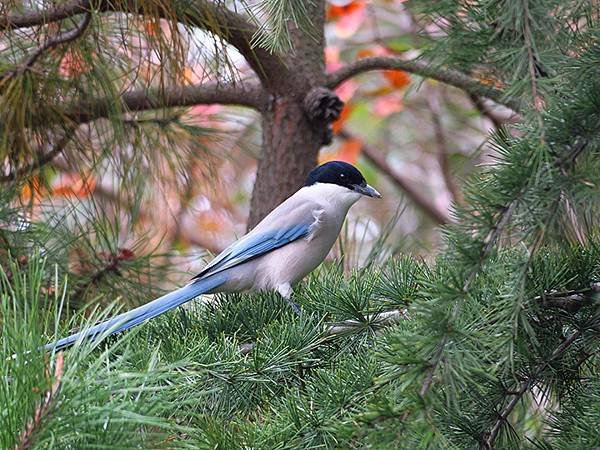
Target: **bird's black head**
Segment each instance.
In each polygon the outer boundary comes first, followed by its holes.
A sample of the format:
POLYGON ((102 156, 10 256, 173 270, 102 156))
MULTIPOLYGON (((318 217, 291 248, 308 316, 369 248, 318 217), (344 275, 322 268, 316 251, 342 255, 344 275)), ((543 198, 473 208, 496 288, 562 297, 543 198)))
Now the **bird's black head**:
POLYGON ((342 161, 330 161, 317 167, 310 172, 305 182, 305 186, 310 186, 319 183, 326 183, 335 184, 349 189, 358 193, 372 197, 382 197, 378 192, 366 183, 366 181, 360 171, 352 165, 342 161))

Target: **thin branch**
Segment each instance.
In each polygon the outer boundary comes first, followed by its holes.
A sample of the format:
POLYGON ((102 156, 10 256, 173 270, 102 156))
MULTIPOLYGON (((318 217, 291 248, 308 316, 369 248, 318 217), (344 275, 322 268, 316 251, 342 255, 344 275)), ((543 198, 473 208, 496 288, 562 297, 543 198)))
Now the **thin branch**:
POLYGON ((58 21, 89 11, 90 7, 90 2, 86 0, 77 0, 55 6, 51 8, 38 11, 30 11, 14 13, 0 16, 0 29, 6 31, 21 28, 31 27, 58 21))
POLYGON ((64 352, 58 352, 56 359, 54 373, 54 380, 50 389, 46 394, 42 402, 36 409, 33 416, 28 422, 26 427, 21 434, 17 443, 14 448, 16 450, 26 450, 32 448, 34 443, 32 439, 37 429, 45 418, 46 419, 50 412, 52 401, 58 392, 60 387, 64 370, 64 352))
POLYGON ((533 298, 533 302, 538 302, 541 306, 548 307, 554 307, 563 309, 570 312, 576 312, 583 306, 592 304, 596 295, 600 293, 600 282, 591 282, 588 288, 584 289, 559 292, 554 291, 542 294, 533 298))
MULTIPOLYGON (((393 181, 407 196, 413 203, 435 221, 439 224, 445 224, 451 222, 446 212, 442 211, 435 205, 415 187, 414 183, 403 175, 397 172, 394 168, 390 166, 386 159, 385 155, 378 150, 362 142, 362 153, 369 162, 370 162, 393 181)), ((343 129, 339 136, 345 139, 353 139, 352 135, 343 129)))
POLYGON ((15 74, 21 74, 32 67, 40 56, 49 50, 60 45, 71 42, 77 39, 83 34, 90 24, 92 16, 90 12, 86 12, 80 23, 73 29, 60 35, 53 39, 51 39, 37 49, 21 64, 19 68, 12 72, 15 74))
POLYGON ((368 71, 379 70, 400 70, 436 80, 463 90, 470 94, 485 97, 504 105, 516 111, 521 110, 521 100, 512 98, 506 98, 504 92, 494 87, 485 84, 457 70, 440 67, 424 60, 411 60, 407 61, 397 57, 380 56, 364 58, 353 62, 330 74, 327 79, 326 86, 332 90, 344 81, 354 76, 368 71))
POLYGON ((464 205, 464 198, 451 172, 450 164, 448 156, 449 152, 446 137, 441 120, 441 109, 438 97, 437 92, 432 90, 426 97, 431 114, 435 137, 437 144, 437 150, 438 161, 446 187, 451 194, 456 205, 464 205))
POLYGON ((12 181, 24 176, 32 174, 47 164, 53 161, 57 156, 61 154, 74 135, 77 127, 73 127, 66 131, 62 138, 56 143, 50 151, 39 156, 32 162, 28 165, 24 167, 18 168, 5 175, 0 176, 0 182, 12 181))
POLYGON ((517 114, 513 114, 511 117, 507 118, 502 117, 487 105, 482 97, 473 94, 469 94, 469 97, 473 104, 480 113, 482 115, 490 120, 494 126, 495 130, 499 130, 503 124, 508 123, 516 123, 521 121, 521 117, 517 114))

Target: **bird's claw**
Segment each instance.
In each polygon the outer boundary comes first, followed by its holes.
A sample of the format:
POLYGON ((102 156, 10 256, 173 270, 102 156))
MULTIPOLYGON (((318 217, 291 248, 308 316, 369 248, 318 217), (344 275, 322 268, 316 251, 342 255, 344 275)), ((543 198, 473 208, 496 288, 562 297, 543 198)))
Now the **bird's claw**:
POLYGON ((301 309, 298 305, 287 298, 285 298, 286 301, 297 315, 300 316, 301 316, 301 309))

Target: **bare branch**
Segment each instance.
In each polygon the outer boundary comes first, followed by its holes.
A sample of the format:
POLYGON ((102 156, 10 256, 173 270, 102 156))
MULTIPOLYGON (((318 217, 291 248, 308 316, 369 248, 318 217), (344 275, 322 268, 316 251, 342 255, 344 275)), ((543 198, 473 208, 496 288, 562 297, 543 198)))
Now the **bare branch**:
POLYGON ((435 138, 437 142, 437 150, 438 161, 446 187, 451 194, 456 205, 464 205, 464 198, 451 172, 450 164, 448 156, 449 152, 446 137, 441 120, 441 109, 438 97, 437 92, 432 90, 426 97, 429 108, 431 112, 435 138))
POLYGON ((471 94, 488 98, 517 111, 521 109, 521 102, 517 99, 506 98, 504 92, 494 87, 482 83, 459 71, 440 67, 424 60, 411 60, 407 61, 397 57, 380 56, 364 58, 353 62, 345 66, 328 76, 326 86, 332 89, 351 77, 368 71, 379 70, 400 70, 436 80, 463 90, 471 94))
MULTIPOLYGON (((229 84, 207 83, 198 85, 184 86, 173 86, 162 88, 153 88, 124 92, 120 97, 120 106, 125 111, 138 112, 165 108, 186 107, 202 104, 217 104, 247 106, 259 110, 263 109, 267 101, 267 96, 260 85, 253 83, 243 84, 229 84)), ((102 118, 107 118, 114 109, 114 99, 110 97, 79 101, 61 108, 60 114, 75 123, 83 123, 102 118)))
POLYGON ((55 6, 51 8, 38 11, 31 11, 15 13, 0 16, 0 29, 5 30, 9 30, 36 26, 61 20, 67 18, 89 11, 90 7, 90 1, 86 0, 76 0, 70 2, 55 6))
MULTIPOLYGON (((446 212, 440 210, 425 196, 415 187, 413 182, 396 171, 386 160, 385 155, 373 147, 363 143, 362 146, 362 153, 365 157, 368 160, 395 183, 407 196, 412 202, 432 219, 439 224, 445 224, 450 222, 450 219, 446 212)), ((339 135, 345 139, 353 139, 352 135, 343 129, 339 135)))

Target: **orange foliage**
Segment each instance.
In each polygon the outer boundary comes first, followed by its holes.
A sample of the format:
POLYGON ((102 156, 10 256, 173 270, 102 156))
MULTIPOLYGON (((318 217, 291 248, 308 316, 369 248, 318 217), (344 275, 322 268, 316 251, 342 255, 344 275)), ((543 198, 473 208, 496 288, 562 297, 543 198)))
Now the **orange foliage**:
POLYGON ((408 73, 401 70, 387 70, 383 72, 383 74, 390 84, 396 88, 401 89, 409 85, 411 80, 410 76, 408 73))
POLYGON ((333 5, 329 5, 327 11, 327 20, 337 20, 345 16, 347 16, 365 8, 365 2, 360 0, 350 1, 350 2, 343 6, 333 5))
POLYGON ((322 164, 326 162, 335 160, 344 161, 355 165, 362 150, 362 142, 360 139, 352 138, 344 141, 335 152, 326 153, 319 155, 319 164, 322 164))
POLYGON ((375 99, 373 107, 373 112, 377 115, 381 117, 386 117, 394 113, 402 111, 404 105, 401 96, 390 94, 375 99))
POLYGON ((332 123, 332 130, 335 135, 339 134, 345 123, 351 115, 355 107, 351 103, 346 103, 343 108, 337 120, 332 123))
POLYGON ((90 196, 94 191, 96 184, 96 179, 92 177, 82 177, 77 174, 64 174, 61 179, 58 185, 53 188, 52 193, 58 196, 84 198, 90 196))
POLYGON ((79 51, 75 49, 69 49, 64 55, 60 61, 59 66, 58 73, 62 76, 68 78, 76 77, 80 75, 89 69, 89 64, 85 60, 79 51))
POLYGON ((32 177, 31 181, 24 185, 21 191, 20 196, 21 202, 26 203, 39 204, 42 197, 43 192, 42 185, 38 176, 32 177))

